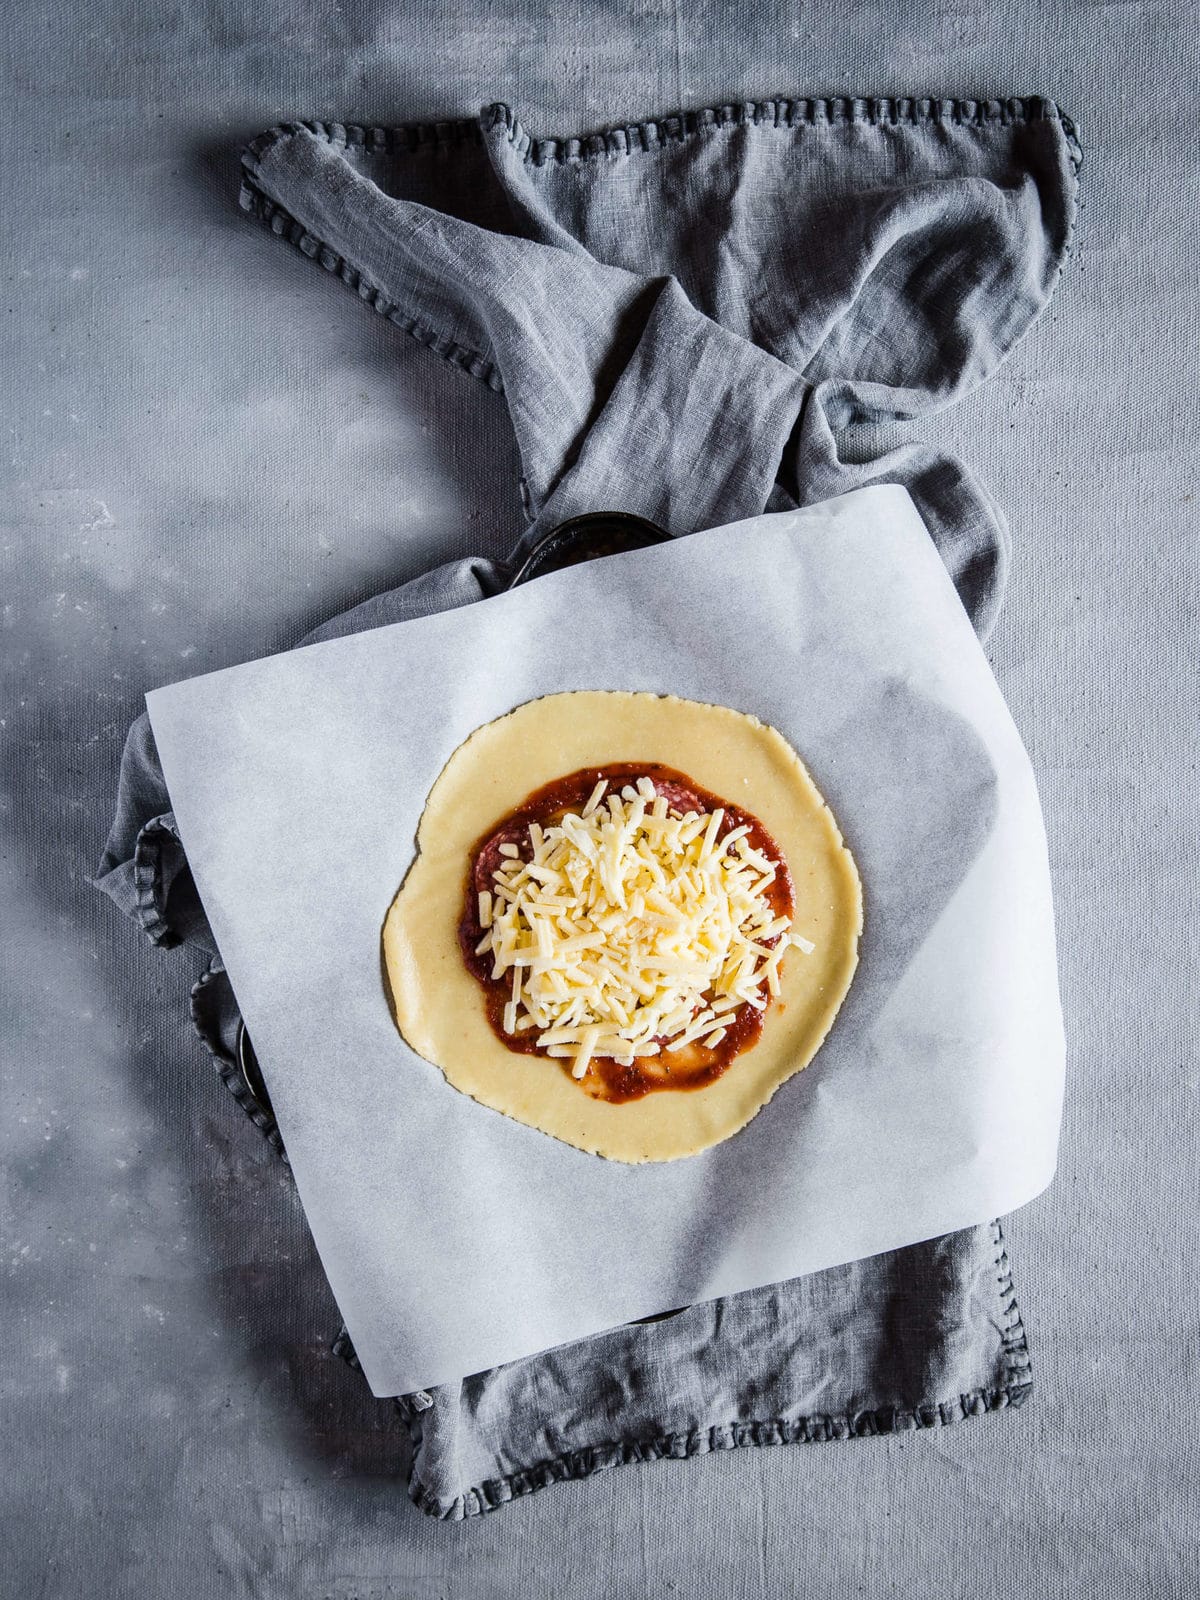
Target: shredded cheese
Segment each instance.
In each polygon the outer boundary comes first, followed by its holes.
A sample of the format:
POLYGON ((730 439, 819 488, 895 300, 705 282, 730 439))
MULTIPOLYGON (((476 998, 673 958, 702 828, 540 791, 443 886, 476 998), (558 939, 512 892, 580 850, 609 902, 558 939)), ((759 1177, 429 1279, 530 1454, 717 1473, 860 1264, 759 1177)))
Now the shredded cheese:
POLYGON ((629 1064, 640 1058, 677 1051, 697 1040, 717 1047, 742 1004, 765 1010, 768 995, 779 995, 779 965, 789 946, 810 954, 816 946, 791 930, 791 918, 777 915, 768 897, 777 866, 747 843, 748 824, 719 835, 725 811, 675 813, 647 776, 615 793, 602 778, 580 811, 566 813, 556 825, 528 827, 528 860, 515 844, 501 844, 491 890, 479 893, 479 921, 484 934, 476 953, 491 953, 494 981, 511 972, 511 992, 502 1017, 507 1034, 537 1029, 536 1044, 549 1055, 571 1060, 573 1077, 583 1079, 598 1056, 629 1064))

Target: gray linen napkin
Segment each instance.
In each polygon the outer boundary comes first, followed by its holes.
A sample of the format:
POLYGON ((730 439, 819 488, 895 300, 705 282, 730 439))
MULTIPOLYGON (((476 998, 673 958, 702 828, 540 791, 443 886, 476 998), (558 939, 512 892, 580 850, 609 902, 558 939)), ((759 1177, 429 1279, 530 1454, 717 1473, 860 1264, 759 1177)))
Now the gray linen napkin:
MULTIPOLYGON (((710 109, 570 140, 532 140, 504 105, 490 106, 478 120, 401 130, 297 123, 266 132, 245 151, 241 205, 349 284, 374 310, 506 396, 520 451, 529 530, 508 562, 455 561, 331 621, 306 643, 464 604, 503 587, 534 540, 566 517, 598 509, 638 512, 678 536, 765 510, 810 503, 874 480, 906 483, 980 633, 987 632, 1000 601, 1008 540, 1003 516, 966 466, 922 444, 875 451, 881 427, 939 409, 991 373, 1048 300, 1068 252, 1080 151, 1070 122, 1048 100, 779 100, 710 109)), ((399 1400, 413 1435, 412 1497, 430 1514, 462 1518, 556 1480, 659 1455, 896 1431, 1019 1403, 1031 1387, 1028 1355, 998 1222, 594 1337, 399 1400)), ((131 729, 99 885, 162 946, 190 942, 212 957, 192 996, 192 1017, 228 1085, 282 1155, 277 1129, 242 1087, 233 1056, 238 1010, 184 858, 146 718, 131 729)))

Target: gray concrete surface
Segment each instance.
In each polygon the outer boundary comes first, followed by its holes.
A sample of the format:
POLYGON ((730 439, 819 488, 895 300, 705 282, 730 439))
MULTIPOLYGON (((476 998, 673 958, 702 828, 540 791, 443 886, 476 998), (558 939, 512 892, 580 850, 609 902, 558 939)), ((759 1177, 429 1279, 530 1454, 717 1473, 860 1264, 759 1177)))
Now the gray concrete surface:
POLYGON ((4 21, 4 436, 0 558, 2 916, 4 1449, 0 1454, 0 1592, 17 1597, 564 1597, 801 1595, 1184 1597, 1198 1586, 1197 1062, 1196 545, 1200 18, 1185 4, 750 4, 490 5, 69 1, 9 10, 4 21), (519 529, 515 448, 500 399, 427 354, 236 212, 236 153, 242 138, 286 116, 413 122, 507 100, 535 133, 567 133, 729 98, 844 93, 1050 94, 1078 121, 1086 154, 1076 249, 1054 305, 997 379, 936 426, 987 478, 1012 518, 1014 577, 990 653, 1040 777, 1055 877, 1071 1068, 1059 1180, 1007 1227, 1039 1385, 1028 1407, 917 1437, 781 1448, 636 1467, 548 1491, 460 1527, 429 1523, 405 1499, 404 1447, 392 1417, 326 1349, 337 1317, 288 1185, 218 1083, 183 1017, 191 960, 155 953, 88 886, 106 830, 122 737, 148 687, 287 645, 323 617, 439 559, 505 548, 519 529))

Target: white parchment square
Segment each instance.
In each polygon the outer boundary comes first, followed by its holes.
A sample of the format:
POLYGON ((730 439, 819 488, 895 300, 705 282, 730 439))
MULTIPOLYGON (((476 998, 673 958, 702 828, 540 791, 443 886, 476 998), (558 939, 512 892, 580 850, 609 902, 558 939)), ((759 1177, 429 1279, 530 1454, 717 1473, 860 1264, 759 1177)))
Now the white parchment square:
POLYGON ((876 486, 799 512, 770 515, 564 570, 470 606, 289 652, 157 690, 147 697, 151 721, 187 856, 263 1070, 313 1235, 370 1386, 380 1396, 423 1388, 650 1314, 873 1254, 1010 1212, 1042 1190, 1054 1172, 1063 1078, 1063 1043, 1045 841, 1034 781, 1021 741, 948 577, 905 490, 876 486), (867 914, 858 975, 826 1046, 739 1135, 696 1157, 658 1166, 627 1166, 583 1154, 459 1095, 397 1035, 381 980, 380 937, 384 914, 412 859, 417 823, 430 787, 453 750, 479 725, 540 694, 583 688, 646 690, 733 706, 777 727, 800 753, 834 812, 863 874, 867 914))

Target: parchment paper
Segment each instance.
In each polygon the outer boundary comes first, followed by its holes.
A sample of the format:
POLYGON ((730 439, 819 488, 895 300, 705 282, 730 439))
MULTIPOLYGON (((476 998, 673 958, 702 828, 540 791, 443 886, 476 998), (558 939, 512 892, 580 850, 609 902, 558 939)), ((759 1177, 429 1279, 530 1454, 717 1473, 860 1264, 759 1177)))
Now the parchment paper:
POLYGON ((385 1396, 439 1383, 636 1318, 898 1247, 1016 1209, 1042 1191, 1054 1173, 1063 1080, 1063 1042, 1045 840, 1030 763, 964 611, 906 491, 889 485, 568 569, 471 606, 287 653, 161 689, 147 696, 152 724, 188 858, 262 1066, 315 1241, 372 1391, 385 1396), (868 912, 858 975, 826 1046, 738 1136, 686 1161, 634 1168, 588 1156, 470 1101, 403 1043, 390 1016, 379 967, 381 921, 412 859, 415 831, 428 790, 454 748, 477 726, 542 693, 579 688, 650 690, 733 706, 777 727, 797 748, 833 809, 862 871, 868 912))

